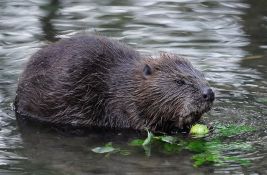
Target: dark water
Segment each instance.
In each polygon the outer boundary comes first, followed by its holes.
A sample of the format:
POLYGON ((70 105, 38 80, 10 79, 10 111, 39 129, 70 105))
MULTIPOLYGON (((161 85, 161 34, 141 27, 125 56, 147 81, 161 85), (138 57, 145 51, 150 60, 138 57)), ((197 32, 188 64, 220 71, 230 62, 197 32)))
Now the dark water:
POLYGON ((267 174, 267 104, 262 99, 267 99, 267 0, 172 0, 168 1, 158 0, 104 0, 98 1, 52 0, 48 1, 36 0, 1 0, 0 5, 0 174, 36 174, 40 175, 81 174, 127 174, 131 175, 144 174, 267 174), (18 77, 29 57, 42 46, 59 39, 69 37, 77 33, 94 33, 96 32, 118 39, 127 43, 144 53, 156 54, 160 51, 170 51, 187 57, 200 69, 204 72, 216 92, 217 99, 213 110, 204 117, 207 123, 212 124, 216 122, 231 124, 243 124, 257 128, 255 132, 240 135, 236 137, 227 138, 231 141, 240 141, 252 145, 253 149, 245 151, 235 150, 222 153, 251 160, 251 164, 245 166, 234 162, 227 166, 213 165, 206 165, 199 168, 193 167, 192 152, 184 150, 177 154, 166 155, 161 153, 159 149, 154 149, 151 156, 147 157, 142 149, 134 148, 128 148, 127 142, 139 136, 125 132, 119 133, 94 133, 84 136, 68 136, 47 131, 31 128, 21 130, 17 125, 14 114, 11 108, 15 93, 18 77), (91 148, 111 142, 124 148, 131 149, 134 153, 128 156, 118 154, 106 155, 101 155, 91 152, 91 148))

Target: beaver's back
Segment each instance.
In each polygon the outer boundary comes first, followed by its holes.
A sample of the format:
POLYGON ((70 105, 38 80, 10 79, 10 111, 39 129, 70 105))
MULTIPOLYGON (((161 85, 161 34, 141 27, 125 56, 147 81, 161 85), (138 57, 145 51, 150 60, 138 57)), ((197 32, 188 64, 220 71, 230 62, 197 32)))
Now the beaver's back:
POLYGON ((119 66, 125 62, 131 63, 139 60, 139 54, 135 51, 123 44, 100 36, 80 36, 69 39, 65 39, 50 45, 42 49, 32 56, 25 70, 20 77, 18 86, 17 95, 15 103, 16 112, 22 116, 26 116, 30 118, 53 123, 68 124, 79 124, 86 125, 94 120, 94 124, 98 125, 95 120, 100 121, 104 119, 100 117, 105 116, 105 104, 109 94, 108 83, 114 67, 119 66))

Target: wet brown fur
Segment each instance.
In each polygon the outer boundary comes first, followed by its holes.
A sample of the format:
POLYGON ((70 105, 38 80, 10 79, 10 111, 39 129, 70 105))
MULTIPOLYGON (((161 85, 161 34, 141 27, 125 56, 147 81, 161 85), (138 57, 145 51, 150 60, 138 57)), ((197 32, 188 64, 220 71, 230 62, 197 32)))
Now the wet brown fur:
POLYGON ((174 127, 181 128, 198 120, 202 114, 211 108, 212 102, 203 100, 202 90, 209 86, 202 73, 195 69, 188 60, 173 54, 162 53, 158 58, 153 58, 141 55, 136 51, 126 45, 102 36, 77 36, 69 39, 64 39, 48 46, 42 49, 32 56, 25 70, 20 77, 16 96, 15 105, 17 116, 23 116, 52 124, 69 125, 80 127, 95 126, 113 128, 131 128, 140 130, 147 128, 154 130, 167 131, 174 127))

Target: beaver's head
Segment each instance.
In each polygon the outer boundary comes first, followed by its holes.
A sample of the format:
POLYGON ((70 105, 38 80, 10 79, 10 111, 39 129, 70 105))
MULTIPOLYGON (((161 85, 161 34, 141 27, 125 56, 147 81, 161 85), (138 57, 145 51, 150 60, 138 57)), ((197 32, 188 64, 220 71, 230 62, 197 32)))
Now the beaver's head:
POLYGON ((161 54, 160 59, 150 59, 145 62, 143 69, 143 78, 139 89, 136 95, 138 96, 138 105, 140 113, 140 116, 145 117, 147 122, 146 125, 150 128, 158 129, 158 128, 166 130, 166 127, 174 126, 180 128, 182 128, 191 124, 200 119, 201 115, 211 109, 215 96, 203 74, 192 66, 192 65, 188 60, 173 54, 166 54, 161 54))

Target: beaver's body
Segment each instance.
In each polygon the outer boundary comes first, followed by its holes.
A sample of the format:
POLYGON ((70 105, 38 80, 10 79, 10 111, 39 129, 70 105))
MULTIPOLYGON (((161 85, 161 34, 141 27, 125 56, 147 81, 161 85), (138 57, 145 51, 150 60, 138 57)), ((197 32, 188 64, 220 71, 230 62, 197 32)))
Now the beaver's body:
POLYGON ((214 95, 207 83, 202 74, 198 71, 186 60, 173 55, 163 54, 158 59, 146 58, 142 57, 139 53, 128 47, 118 42, 99 36, 78 36, 70 39, 66 39, 50 45, 42 49, 32 56, 25 70, 20 77, 15 104, 16 113, 27 118, 53 124, 68 125, 79 127, 96 126, 114 128, 126 128, 141 129, 148 128, 154 130, 167 130, 174 126, 178 127, 182 127, 195 121, 205 112, 209 110, 214 99, 214 95))

